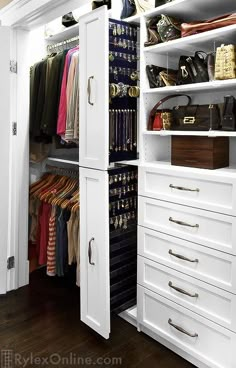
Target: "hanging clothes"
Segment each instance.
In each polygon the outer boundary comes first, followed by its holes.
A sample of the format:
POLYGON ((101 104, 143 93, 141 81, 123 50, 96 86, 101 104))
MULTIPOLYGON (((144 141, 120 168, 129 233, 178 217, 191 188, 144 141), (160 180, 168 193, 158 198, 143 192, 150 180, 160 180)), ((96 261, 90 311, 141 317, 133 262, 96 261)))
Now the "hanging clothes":
POLYGON ((74 68, 76 61, 73 57, 74 53, 76 53, 78 59, 78 53, 79 47, 75 47, 75 48, 70 50, 67 55, 64 68, 62 84, 61 89, 60 101, 58 114, 57 129, 57 134, 64 137, 66 131, 67 113, 69 106, 68 106, 70 102, 70 98, 67 97, 67 93, 69 92, 71 97, 71 76, 74 75, 73 73, 75 69, 74 68), (68 79, 69 81, 69 86, 67 89, 68 79), (71 65, 72 67, 71 72, 70 69, 71 65), (70 75, 70 80, 69 78, 70 75))
POLYGON ((36 183, 30 186, 30 200, 29 213, 31 225, 29 235, 30 246, 32 247, 32 241, 35 242, 38 261, 38 265, 47 265, 47 276, 64 276, 68 270, 69 266, 78 261, 79 247, 79 200, 78 179, 51 174, 46 174, 36 183))
POLYGON ((69 70, 67 88, 67 115, 66 124, 65 139, 68 140, 78 139, 79 137, 78 126, 79 128, 79 52, 75 52, 72 57, 71 64, 69 70))
POLYGON ((37 142, 50 143, 53 137, 59 134, 64 140, 66 135, 66 141, 74 140, 78 142, 78 131, 79 79, 79 69, 78 65, 79 57, 78 46, 74 48, 50 55, 40 62, 32 66, 30 70, 30 133, 31 141, 37 142))

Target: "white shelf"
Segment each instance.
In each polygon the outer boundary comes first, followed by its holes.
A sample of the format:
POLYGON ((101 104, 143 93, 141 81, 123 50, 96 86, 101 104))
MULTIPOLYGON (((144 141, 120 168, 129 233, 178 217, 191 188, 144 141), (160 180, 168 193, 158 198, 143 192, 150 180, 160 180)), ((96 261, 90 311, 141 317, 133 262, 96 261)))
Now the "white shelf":
POLYGON ((133 23, 139 23, 142 16, 143 17, 150 18, 162 14, 166 14, 178 18, 186 20, 191 20, 211 18, 220 15, 234 12, 236 8, 232 3, 232 0, 215 0, 213 7, 211 0, 175 0, 175 1, 168 3, 138 15, 134 15, 124 20, 133 23))
POLYGON ((184 51, 193 53, 197 50, 208 52, 214 52, 215 48, 219 46, 223 43, 235 43, 236 24, 228 26, 193 35, 186 37, 180 38, 167 42, 162 43, 144 48, 144 53, 152 53, 165 54, 177 56, 177 55, 181 55, 184 51))
POLYGON ((236 132, 224 131, 213 131, 215 130, 207 131, 187 131, 167 130, 162 130, 160 131, 147 131, 143 132, 143 135, 162 136, 198 136, 213 137, 211 138, 218 137, 236 137, 236 132))
POLYGON ((204 91, 205 92, 210 91, 212 92, 215 88, 217 91, 226 90, 231 90, 236 88, 236 79, 231 79, 233 80, 218 80, 209 82, 199 83, 190 84, 177 86, 171 86, 156 88, 150 88, 143 91, 144 94, 153 94, 157 93, 164 94, 183 92, 187 92, 196 93, 200 91, 204 91))
POLYGON ((119 161, 114 163, 117 164, 121 164, 135 166, 139 166, 140 163, 139 160, 127 160, 125 161, 119 161))
POLYGON ((179 166, 171 165, 171 162, 167 161, 154 161, 150 162, 143 162, 140 166, 148 168, 161 169, 170 169, 177 172, 179 171, 184 172, 189 172, 193 173, 197 175, 200 173, 207 172, 207 174, 213 175, 224 176, 222 177, 228 176, 232 177, 232 176, 236 177, 236 165, 232 165, 228 167, 217 169, 212 170, 208 169, 192 168, 191 167, 179 166))
POLYGON ((75 161, 63 159, 51 157, 48 157, 47 160, 50 161, 55 162, 68 164, 72 165, 79 166, 79 162, 77 161, 75 161))
POLYGON ((79 24, 76 24, 76 25, 63 29, 62 31, 56 34, 51 36, 45 37, 45 40, 49 42, 58 42, 66 40, 74 37, 79 36, 79 24))

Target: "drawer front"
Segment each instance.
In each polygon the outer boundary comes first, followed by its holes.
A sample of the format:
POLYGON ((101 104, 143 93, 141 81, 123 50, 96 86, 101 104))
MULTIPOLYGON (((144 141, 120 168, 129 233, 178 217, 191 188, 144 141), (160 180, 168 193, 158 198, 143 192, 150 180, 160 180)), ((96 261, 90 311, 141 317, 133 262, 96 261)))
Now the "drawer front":
POLYGON ((236 341, 236 334, 228 330, 173 302, 153 292, 138 286, 138 323, 144 326, 154 333, 165 339, 185 352, 190 354, 211 368, 234 368, 236 365, 236 357, 234 353, 236 341), (182 332, 177 330, 178 327, 182 332))
POLYGON ((236 308, 236 295, 230 293, 193 278, 184 274, 147 259, 139 256, 138 261, 138 284, 155 292, 203 316, 219 324, 236 332, 236 316, 235 312, 236 308))
POLYGON ((236 294, 236 257, 225 253, 221 252, 193 243, 155 231, 139 226, 138 229, 138 254, 142 256, 177 270, 230 292, 236 294))
POLYGON ((216 249, 232 254, 236 254, 235 247, 236 218, 208 211, 188 207, 158 200, 156 200, 139 196, 139 225, 146 227, 172 235, 216 249))
POLYGON ((192 173, 172 170, 158 169, 141 167, 139 171, 139 194, 149 197, 157 199, 169 201, 198 208, 205 209, 229 215, 236 215, 236 201, 235 190, 236 180, 231 177, 216 176, 202 173, 192 173))

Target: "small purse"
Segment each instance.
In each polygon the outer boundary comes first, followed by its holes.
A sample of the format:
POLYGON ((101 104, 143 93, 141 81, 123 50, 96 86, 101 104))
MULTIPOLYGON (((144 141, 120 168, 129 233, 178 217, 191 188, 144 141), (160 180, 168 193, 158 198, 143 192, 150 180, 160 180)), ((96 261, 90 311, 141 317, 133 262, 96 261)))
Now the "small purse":
POLYGON ((232 45, 221 45, 221 46, 217 48, 216 54, 215 69, 215 79, 218 80, 223 80, 232 79, 236 78, 236 46, 231 44, 232 45))
POLYGON ((196 83, 206 82, 209 81, 208 69, 207 60, 205 56, 204 58, 204 53, 200 51, 197 51, 193 57, 191 56, 181 56, 179 62, 177 81, 177 85, 181 85, 185 84, 196 83))
POLYGON ((146 71, 149 82, 150 89, 151 88, 155 88, 168 86, 172 86, 176 85, 177 75, 177 71, 164 69, 160 67, 153 65, 147 65, 146 67, 146 71))
POLYGON ((154 8, 155 6, 155 0, 134 0, 136 8, 136 12, 137 14, 141 14, 142 13, 150 10, 154 8))
POLYGON ((102 6, 107 5, 109 10, 110 8, 111 10, 111 0, 102 0, 98 1, 92 1, 92 10, 94 10, 102 6))
POLYGON ((174 0, 156 0, 155 3, 155 7, 158 7, 165 4, 172 2, 174 0))
POLYGON ((224 98, 224 102, 222 120, 222 130, 231 131, 236 131, 236 101, 234 97, 232 96, 225 96, 224 98))
POLYGON ((147 23, 148 41, 145 42, 144 45, 146 47, 154 45, 162 42, 161 39, 161 38, 157 31, 157 24, 161 18, 160 16, 150 19, 147 23))
POLYGON ((75 19, 72 12, 69 12, 69 13, 63 16, 62 18, 62 22, 63 26, 67 27, 67 28, 72 26, 78 23, 75 19))
POLYGON ((188 101, 188 106, 191 102, 191 98, 189 96, 185 95, 169 95, 171 96, 167 96, 158 102, 153 108, 150 113, 148 121, 147 130, 163 130, 161 129, 167 130, 172 129, 173 119, 172 109, 166 109, 158 110, 158 106, 159 107, 165 102, 173 98, 182 97, 187 97, 188 101))
POLYGON ((135 13, 136 8, 135 5, 134 0, 122 0, 123 2, 123 7, 121 15, 121 19, 123 19, 127 18, 131 16, 135 13))
POLYGON ((174 121, 172 129, 175 130, 199 131, 218 130, 221 128, 221 119, 219 106, 215 104, 211 104, 209 105, 199 105, 181 106, 177 106, 173 108, 173 119, 174 121))
POLYGON ((181 22, 178 20, 172 17, 163 14, 162 13, 161 18, 157 24, 157 30, 162 42, 165 42, 180 38, 181 36, 181 22))

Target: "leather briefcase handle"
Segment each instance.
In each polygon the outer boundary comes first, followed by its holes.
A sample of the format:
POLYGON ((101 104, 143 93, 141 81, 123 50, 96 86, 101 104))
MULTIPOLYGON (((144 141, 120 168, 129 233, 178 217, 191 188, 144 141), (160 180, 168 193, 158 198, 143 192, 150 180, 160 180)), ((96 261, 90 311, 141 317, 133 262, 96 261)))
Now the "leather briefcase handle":
POLYGON ((186 95, 179 95, 175 94, 173 95, 167 96, 165 97, 156 104, 151 111, 150 116, 154 114, 158 108, 159 107, 165 102, 173 98, 182 97, 186 97, 188 100, 188 102, 186 106, 189 106, 191 104, 191 100, 192 101, 190 96, 186 95))

